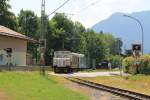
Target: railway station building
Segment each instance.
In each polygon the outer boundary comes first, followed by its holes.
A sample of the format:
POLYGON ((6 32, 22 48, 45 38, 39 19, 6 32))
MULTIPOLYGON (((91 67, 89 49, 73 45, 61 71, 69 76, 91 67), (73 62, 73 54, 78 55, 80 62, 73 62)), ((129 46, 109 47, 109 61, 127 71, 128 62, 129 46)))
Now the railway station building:
POLYGON ((8 62, 12 64, 14 66, 26 66, 27 60, 27 42, 30 41, 34 40, 20 33, 14 31, 6 27, 0 25, 0 66, 4 66, 8 64, 8 62))

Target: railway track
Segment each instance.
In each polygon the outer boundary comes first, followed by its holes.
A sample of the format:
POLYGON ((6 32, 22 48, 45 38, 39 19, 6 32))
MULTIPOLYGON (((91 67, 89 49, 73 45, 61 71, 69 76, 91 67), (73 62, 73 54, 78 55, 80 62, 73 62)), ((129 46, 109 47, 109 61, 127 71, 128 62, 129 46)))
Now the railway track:
POLYGON ((143 94, 127 90, 117 88, 108 86, 101 84, 85 80, 78 78, 66 78, 66 79, 79 84, 89 86, 87 87, 91 87, 97 89, 102 90, 113 93, 114 94, 115 94, 128 98, 132 100, 150 100, 150 96, 148 95, 143 94))

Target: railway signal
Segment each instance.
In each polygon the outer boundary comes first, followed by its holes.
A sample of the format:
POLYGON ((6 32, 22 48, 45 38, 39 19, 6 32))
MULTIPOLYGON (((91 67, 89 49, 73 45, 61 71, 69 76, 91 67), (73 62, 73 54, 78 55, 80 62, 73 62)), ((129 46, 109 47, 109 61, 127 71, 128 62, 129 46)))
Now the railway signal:
POLYGON ((140 55, 141 48, 141 44, 133 44, 132 47, 133 54, 134 58, 138 58, 140 55))
POLYGON ((141 45, 139 44, 133 44, 132 46, 132 50, 135 51, 141 51, 141 45))

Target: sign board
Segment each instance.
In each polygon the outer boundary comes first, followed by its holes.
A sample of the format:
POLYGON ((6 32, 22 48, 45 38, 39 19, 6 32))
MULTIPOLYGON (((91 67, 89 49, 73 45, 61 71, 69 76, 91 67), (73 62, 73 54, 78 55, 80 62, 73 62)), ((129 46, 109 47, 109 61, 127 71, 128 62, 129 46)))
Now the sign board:
POLYGON ((141 51, 141 44, 133 44, 132 46, 132 50, 135 51, 141 51))

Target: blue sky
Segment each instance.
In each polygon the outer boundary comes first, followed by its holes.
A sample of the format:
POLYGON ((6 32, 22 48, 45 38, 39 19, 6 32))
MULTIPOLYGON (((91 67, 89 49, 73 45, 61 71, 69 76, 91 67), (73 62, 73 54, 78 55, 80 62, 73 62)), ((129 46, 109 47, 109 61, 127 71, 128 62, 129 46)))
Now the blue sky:
MULTIPOLYGON (((68 18, 69 16, 72 20, 81 22, 86 28, 90 27, 96 23, 107 18, 108 17, 112 14, 116 12, 120 12, 127 13, 137 12, 146 10, 150 10, 150 0, 71 0, 61 9, 57 11, 59 12, 63 12, 68 13, 68 18)), ((41 2, 41 0, 10 0, 10 3, 12 7, 12 11, 17 15, 21 9, 28 10, 32 10, 39 16, 40 16, 41 2)), ((46 13, 48 14, 50 13, 65 1, 67 0, 46 0, 46 13)), ((49 17, 52 18, 53 16, 53 15, 49 17)))

